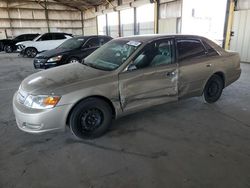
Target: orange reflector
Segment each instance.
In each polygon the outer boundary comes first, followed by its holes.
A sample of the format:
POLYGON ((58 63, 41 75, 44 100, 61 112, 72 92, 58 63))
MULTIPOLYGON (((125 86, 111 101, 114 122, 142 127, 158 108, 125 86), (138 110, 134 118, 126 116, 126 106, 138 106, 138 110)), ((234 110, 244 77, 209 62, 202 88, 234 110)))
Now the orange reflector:
POLYGON ((50 97, 45 98, 43 102, 45 105, 50 105, 54 106, 59 102, 60 98, 61 97, 55 97, 57 96, 53 97, 50 96, 50 97))

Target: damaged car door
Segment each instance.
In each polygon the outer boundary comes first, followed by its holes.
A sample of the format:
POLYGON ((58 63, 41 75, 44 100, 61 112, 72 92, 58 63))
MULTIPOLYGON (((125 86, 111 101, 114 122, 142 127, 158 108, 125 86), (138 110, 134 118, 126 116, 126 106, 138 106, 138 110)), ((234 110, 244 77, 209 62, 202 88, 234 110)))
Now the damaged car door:
POLYGON ((131 63, 128 66, 123 72, 119 74, 119 91, 121 104, 123 111, 137 110, 151 106, 168 102, 173 101, 177 101, 178 97, 178 88, 177 84, 178 76, 178 67, 175 60, 174 40, 169 38, 165 39, 162 39, 151 42, 144 47, 133 59, 131 63))
POLYGON ((203 91, 204 86, 210 76, 212 75, 215 61, 218 58, 215 51, 211 57, 208 52, 205 48, 201 40, 200 39, 184 38, 176 38, 176 45, 179 68, 179 98, 183 98, 195 96, 200 96, 203 91))

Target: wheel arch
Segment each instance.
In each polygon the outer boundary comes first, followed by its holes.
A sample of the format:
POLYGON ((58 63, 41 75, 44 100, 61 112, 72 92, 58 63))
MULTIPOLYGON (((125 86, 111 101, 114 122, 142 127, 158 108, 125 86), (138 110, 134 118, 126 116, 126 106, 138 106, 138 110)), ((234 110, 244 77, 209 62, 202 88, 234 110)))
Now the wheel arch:
POLYGON ((225 78, 225 74, 221 71, 218 71, 213 74, 214 75, 218 75, 223 81, 223 89, 225 86, 225 80, 226 82, 225 78))
POLYGON ((24 51, 25 51, 26 54, 27 49, 31 49, 34 48, 38 53, 38 49, 36 47, 32 46, 27 46, 29 47, 26 47, 24 51))
POLYGON ((39 53, 39 52, 37 48, 33 46, 29 46, 25 48, 24 53, 26 55, 27 55, 27 51, 28 49, 32 49, 32 48, 36 50, 37 54, 39 53))
POLYGON ((74 58, 80 61, 81 61, 81 59, 75 55, 70 55, 70 57, 69 55, 66 59, 67 64, 69 60, 74 58))
POLYGON ((99 95, 92 95, 94 96, 90 96, 83 98, 76 102, 70 110, 67 116, 66 121, 66 126, 69 126, 69 122, 70 116, 75 107, 81 102, 88 99, 93 98, 100 99, 104 101, 111 107, 112 111, 112 118, 114 119, 116 116, 116 111, 114 106, 111 100, 106 97, 99 95))
POLYGON ((223 89, 225 86, 226 81, 225 83, 226 79, 225 81, 225 73, 224 73, 221 71, 217 71, 213 73, 206 81, 203 86, 202 93, 203 95, 204 90, 209 79, 214 75, 216 75, 220 77, 223 81, 223 89))

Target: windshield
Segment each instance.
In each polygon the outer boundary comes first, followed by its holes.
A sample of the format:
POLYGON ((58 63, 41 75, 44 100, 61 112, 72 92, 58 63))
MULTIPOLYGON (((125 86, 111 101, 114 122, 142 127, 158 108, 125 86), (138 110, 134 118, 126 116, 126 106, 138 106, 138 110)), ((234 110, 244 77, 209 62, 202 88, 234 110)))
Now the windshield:
POLYGON ((33 41, 37 41, 42 35, 43 34, 39 35, 33 39, 33 41))
POLYGON ((62 43, 58 48, 69 49, 74 49, 79 48, 84 44, 85 40, 82 38, 71 38, 73 39, 69 39, 62 43))
POLYGON ((141 42, 135 41, 124 40, 120 39, 122 40, 113 40, 107 43, 95 51, 84 60, 84 64, 93 67, 97 69, 105 70, 109 71, 117 69, 118 67, 122 65, 141 44, 141 42))

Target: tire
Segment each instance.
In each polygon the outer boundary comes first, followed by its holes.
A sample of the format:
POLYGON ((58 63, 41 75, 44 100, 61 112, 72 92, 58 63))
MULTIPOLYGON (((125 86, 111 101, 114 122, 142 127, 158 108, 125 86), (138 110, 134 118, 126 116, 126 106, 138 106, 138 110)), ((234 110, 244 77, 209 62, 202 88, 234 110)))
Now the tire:
POLYGON ((213 75, 207 82, 203 92, 203 96, 204 100, 208 103, 213 103, 217 101, 221 96, 224 86, 224 82, 222 78, 218 75, 213 75))
POLYGON ((69 59, 68 62, 69 63, 80 63, 80 60, 77 58, 73 57, 69 59))
POLYGON ((105 133, 108 129, 111 124, 112 120, 112 110, 109 104, 102 100, 97 98, 90 98, 85 100, 84 100, 75 106, 71 114, 70 113, 69 124, 70 128, 73 135, 80 139, 91 139, 99 137, 105 133))
POLYGON ((5 46, 4 47, 4 51, 7 53, 12 53, 13 51, 13 50, 12 46, 8 45, 7 45, 5 46))
POLYGON ((30 47, 29 49, 28 47, 25 51, 25 54, 29 57, 34 58, 37 54, 38 52, 36 48, 30 47))

